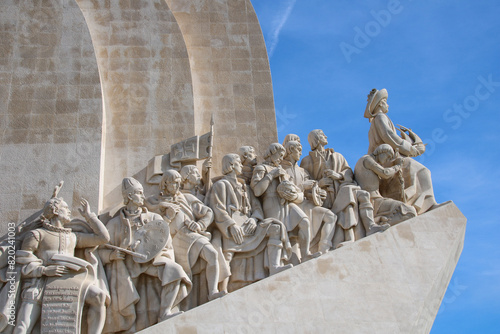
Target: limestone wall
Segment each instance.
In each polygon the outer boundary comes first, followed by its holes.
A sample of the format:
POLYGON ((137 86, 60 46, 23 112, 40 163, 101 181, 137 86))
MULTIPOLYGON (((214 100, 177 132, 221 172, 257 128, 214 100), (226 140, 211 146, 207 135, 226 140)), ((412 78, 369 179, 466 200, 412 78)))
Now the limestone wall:
POLYGON ((0 183, 0 215, 2 219, 0 235, 5 232, 7 222, 24 220, 43 207, 44 202, 49 198, 53 188, 61 179, 66 180, 61 195, 70 203, 78 203, 81 196, 87 198, 95 209, 98 204, 101 145, 102 103, 98 68, 90 35, 82 13, 74 1, 62 1, 5 0, 0 7, 0 183))
POLYGON ((0 161, 2 190, 0 195, 1 235, 6 222, 24 220, 41 208, 56 184, 64 178, 65 184, 61 194, 75 211, 82 196, 90 200, 91 207, 105 210, 120 202, 119 182, 125 175, 143 177, 148 160, 156 155, 168 153, 170 145, 182 139, 209 131, 210 116, 214 113, 215 123, 214 173, 218 174, 221 155, 235 151, 243 144, 254 145, 259 153, 277 139, 271 78, 264 40, 256 15, 249 0, 142 0, 126 1, 92 0, 5 0, 0 7, 0 128, 0 161))

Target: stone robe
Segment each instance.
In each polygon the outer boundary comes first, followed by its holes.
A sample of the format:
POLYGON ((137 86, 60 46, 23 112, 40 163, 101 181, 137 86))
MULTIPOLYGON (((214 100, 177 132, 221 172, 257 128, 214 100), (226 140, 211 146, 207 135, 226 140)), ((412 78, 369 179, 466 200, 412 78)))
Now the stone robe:
MULTIPOLYGON (((212 247, 211 240, 211 235, 207 231, 212 224, 213 220, 213 211, 201 201, 199 197, 187 192, 179 193, 174 196, 159 196, 148 199, 149 205, 155 207, 159 210, 161 202, 171 203, 179 206, 180 210, 170 223, 170 233, 172 237, 174 253, 176 262, 180 264, 188 275, 193 283, 193 288, 189 296, 183 301, 181 309, 186 310, 208 301, 204 271, 206 267, 206 262, 200 259, 200 254, 204 247, 212 247), (185 224, 186 220, 195 221, 201 225, 201 233, 191 231, 185 224)), ((229 276, 229 268, 224 260, 222 252, 219 252, 217 260, 219 264, 219 282, 229 276)))
MULTIPOLYGON (((41 304, 43 300, 46 282, 48 277, 41 274, 43 270, 46 266, 58 264, 51 259, 55 255, 66 255, 70 257, 78 257, 87 261, 93 267, 90 272, 88 284, 85 286, 93 285, 105 293, 106 305, 110 304, 110 297, 103 267, 99 258, 94 253, 95 248, 104 242, 100 241, 89 227, 88 223, 78 219, 74 219, 63 227, 57 227, 45 222, 40 227, 24 233, 21 249, 16 252, 16 261, 18 265, 18 278, 22 275, 21 292, 21 300, 41 304), (34 248, 33 252, 25 250, 34 248)), ((102 224, 94 213, 89 219, 94 220, 93 225, 102 224)), ((38 330, 35 326, 34 332, 38 330)), ((84 302, 85 296, 82 301, 84 302)))
POLYGON ((342 216, 342 211, 346 209, 349 205, 352 205, 356 214, 357 210, 357 198, 356 191, 360 189, 353 180, 353 173, 345 158, 341 154, 336 152, 332 149, 326 149, 323 152, 311 151, 308 156, 304 157, 301 162, 300 167, 304 168, 310 174, 313 179, 318 181, 325 177, 324 173, 328 168, 344 176, 343 180, 333 180, 333 186, 324 187, 328 194, 323 206, 331 209, 335 214, 339 215, 339 223, 345 230, 357 225, 358 217, 350 217, 346 219, 342 216))
POLYGON ((277 189, 280 182, 279 178, 272 178, 270 172, 272 169, 277 168, 267 164, 262 164, 255 167, 251 183, 251 186, 255 195, 261 198, 265 218, 274 218, 282 222, 285 226, 287 231, 290 232, 296 228, 303 219, 307 219, 307 215, 303 212, 297 204, 286 201, 279 196, 277 189))
POLYGON ((204 233, 213 221, 213 213, 211 209, 203 204, 199 198, 189 193, 179 193, 174 196, 160 196, 156 199, 149 200, 158 203, 164 202, 178 205, 180 210, 170 224, 170 233, 172 237, 172 242, 175 255, 175 261, 181 265, 186 273, 191 277, 199 272, 201 268, 197 268, 193 273, 191 269, 195 266, 202 248, 210 244, 210 239, 202 234, 189 230, 185 223, 187 219, 194 221, 200 224, 204 233))
MULTIPOLYGON (((231 180, 225 178, 225 177, 215 183, 209 193, 209 204, 214 213, 214 220, 221 237, 221 246, 227 261, 231 268, 231 274, 230 283, 240 287, 267 277, 268 273, 266 269, 269 265, 267 260, 266 249, 268 239, 267 234, 268 229, 271 225, 269 221, 265 221, 260 202, 255 197, 252 192, 242 180, 236 184, 231 180), (250 235, 245 234, 243 243, 239 244, 235 243, 229 231, 230 226, 236 224, 241 227, 244 228, 249 218, 254 218, 257 222, 257 227, 254 233, 250 235)), ((283 233, 282 241, 287 235, 283 233)))
POLYGON ((411 206, 399 201, 390 198, 386 198, 382 196, 379 190, 381 181, 388 178, 387 169, 381 165, 370 155, 365 155, 356 163, 355 170, 355 179, 362 189, 368 191, 370 194, 370 199, 373 205, 375 218, 384 216, 388 219, 387 223, 394 225, 402 221, 416 216, 416 210, 411 206))
POLYGON ((411 158, 411 143, 401 138, 397 133, 393 123, 385 113, 378 113, 371 121, 370 129, 368 134, 369 142, 368 154, 371 154, 380 144, 388 144, 395 150, 397 149, 401 155, 405 157, 403 162, 404 192, 404 197, 401 192, 399 183, 397 179, 393 179, 382 182, 380 189, 382 196, 398 200, 402 200, 416 209, 418 214, 425 212, 435 204, 434 195, 430 172, 427 168, 417 161, 411 158))
MULTIPOLYGON (((311 245, 315 245, 319 241, 318 234, 326 214, 334 215, 327 208, 316 206, 311 200, 304 196, 302 203, 297 204, 303 212, 307 215, 311 222, 310 229, 312 241, 311 240, 311 245)), ((289 180, 297 186, 304 192, 310 183, 311 179, 309 173, 303 168, 286 160, 284 160, 281 164, 283 168, 289 176, 289 180)))
MULTIPOLYGON (((166 247, 153 260, 142 264, 135 262, 130 255, 126 255, 124 260, 111 261, 110 256, 113 251, 108 249, 100 249, 101 260, 106 264, 106 269, 111 297, 111 303, 108 308, 104 333, 123 332, 136 332, 157 323, 160 312, 161 302, 160 298, 162 289, 170 284, 180 282, 180 289, 173 306, 177 306, 189 293, 191 289, 191 281, 180 265, 176 263, 170 235, 166 247)), ((155 220, 163 220, 159 214, 149 212, 144 208, 141 214, 134 216, 127 216, 123 207, 117 216, 110 220, 106 226, 110 234, 110 244, 127 249, 133 242, 133 234, 138 227, 155 220)))

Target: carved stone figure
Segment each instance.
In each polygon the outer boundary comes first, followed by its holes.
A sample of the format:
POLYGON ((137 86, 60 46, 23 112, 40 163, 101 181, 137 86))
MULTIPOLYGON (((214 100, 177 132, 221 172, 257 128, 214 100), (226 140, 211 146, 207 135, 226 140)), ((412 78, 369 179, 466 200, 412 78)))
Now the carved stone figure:
MULTIPOLYGON (((224 177, 213 184, 209 197, 209 202, 214 214, 216 225, 221 235, 220 247, 222 247, 225 259, 231 266, 231 272, 229 292, 291 267, 293 265, 282 265, 282 260, 287 260, 290 254, 291 247, 287 237, 286 230, 282 223, 274 219, 264 219, 260 202, 255 197, 243 180, 237 178, 242 172, 242 165, 238 154, 226 154, 222 160, 222 170, 224 177)), ((227 287, 228 280, 224 283, 227 287)))
POLYGON ((250 185, 253 174, 254 167, 257 165, 257 156, 255 150, 252 146, 243 146, 239 148, 238 152, 243 168, 241 176, 245 181, 247 185, 250 185))
POLYGON ((265 162, 255 167, 251 183, 252 188, 256 197, 261 197, 265 218, 274 218, 281 221, 286 227, 288 233, 294 233, 297 228, 298 240, 300 249, 301 261, 305 261, 312 258, 321 254, 311 254, 310 250, 311 234, 309 217, 295 204, 302 202, 299 193, 300 191, 290 187, 288 192, 281 194, 282 198, 278 192, 278 186, 284 181, 288 181, 288 175, 280 165, 283 159, 285 152, 284 147, 278 143, 274 143, 269 146, 264 156, 265 162))
POLYGON ((303 197, 303 201, 297 205, 307 214, 311 222, 311 235, 313 240, 310 245, 319 244, 318 250, 322 253, 326 253, 333 246, 332 242, 335 231, 335 225, 338 217, 329 209, 319 206, 326 197, 326 192, 317 186, 317 181, 311 180, 308 172, 297 164, 302 154, 302 147, 299 141, 289 141, 285 143, 286 154, 281 164, 290 177, 290 181, 300 188, 300 191, 306 194, 299 197, 303 197), (319 196, 320 198, 313 199, 313 196, 319 196), (318 193, 313 190, 316 186, 318 193))
POLYGON ((103 261, 106 265, 106 269, 111 297, 111 303, 108 309, 104 333, 119 332, 133 333, 176 315, 175 308, 188 294, 191 289, 191 281, 180 265, 176 263, 168 223, 158 233, 157 239, 150 237, 150 249, 155 250, 154 257, 145 262, 136 256, 138 243, 144 239, 142 235, 156 222, 165 223, 159 214, 150 212, 146 209, 142 185, 133 178, 125 178, 122 182, 122 194, 125 206, 119 210, 117 216, 110 220, 106 226, 110 234, 110 242, 112 249, 101 249, 100 254, 103 261))
POLYGON ((402 200, 406 203, 412 205, 416 210, 418 214, 424 213, 437 205, 434 195, 430 171, 424 166, 412 158, 420 155, 425 152, 425 147, 419 137, 412 130, 400 126, 401 136, 396 133, 396 128, 388 116, 388 106, 387 101, 388 95, 387 90, 383 89, 379 90, 373 89, 368 96, 368 100, 364 115, 371 123, 368 135, 369 143, 368 154, 371 154, 380 145, 385 143, 391 146, 394 150, 398 150, 400 154, 404 157, 402 167, 404 182, 404 192, 401 192, 398 180, 391 179, 387 182, 382 183, 380 189, 382 196, 398 200, 402 200))
MULTIPOLYGON (((219 292, 218 287, 220 272, 219 261, 225 261, 219 258, 218 253, 210 242, 211 236, 207 229, 213 221, 213 212, 208 206, 204 205, 200 199, 189 193, 181 193, 180 188, 182 177, 176 170, 167 170, 163 176, 159 186, 161 191, 159 196, 148 199, 149 204, 169 222, 176 262, 182 265, 183 269, 193 281, 193 276, 199 274, 203 271, 206 279, 208 296, 201 296, 200 286, 202 282, 198 282, 198 286, 191 291, 190 302, 186 309, 194 307, 208 300, 212 300, 225 295, 227 291, 219 292), (191 301, 191 295, 195 298, 191 301)), ((222 275, 222 280, 227 276, 222 275)))
POLYGON ((41 219, 42 227, 29 231, 24 238, 21 249, 17 251, 16 258, 17 263, 21 265, 22 279, 21 305, 17 315, 17 323, 13 333, 31 333, 37 321, 41 315, 41 332, 52 332, 56 330, 63 330, 80 333, 80 324, 77 320, 81 318, 83 305, 82 300, 88 305, 88 311, 87 324, 89 333, 101 333, 104 326, 106 313, 104 304, 109 301, 103 277, 95 277, 98 271, 96 258, 90 253, 90 249, 109 241, 109 234, 104 225, 90 209, 89 204, 85 199, 80 200, 82 207, 79 211, 86 221, 86 227, 91 233, 76 232, 66 226, 71 223, 71 213, 65 201, 57 196, 62 183, 56 189, 52 198, 46 202, 41 219), (86 261, 75 257, 76 248, 85 248, 89 250, 86 254, 86 261), (63 317, 63 321, 56 320, 63 317))
POLYGON ((353 173, 346 160, 342 155, 330 148, 326 149, 325 147, 328 143, 327 138, 323 131, 318 129, 310 132, 308 136, 308 140, 311 147, 311 151, 308 156, 304 157, 301 162, 301 167, 308 171, 312 178, 318 182, 320 187, 327 191, 328 195, 325 201, 324 206, 331 209, 338 217, 338 223, 344 231, 344 242, 351 242, 362 237, 384 230, 390 226, 386 224, 381 226, 374 222, 373 209, 368 192, 361 189, 355 182, 353 178, 353 173), (357 224, 359 219, 362 223, 363 228, 357 224))
POLYGON ((286 147, 286 143, 290 141, 295 141, 299 143, 301 143, 300 138, 298 135, 294 134, 289 134, 287 135, 286 135, 283 142, 283 146, 286 147))
POLYGON ((387 180, 393 178, 397 178, 402 179, 402 175, 401 167, 402 159, 394 160, 395 156, 394 151, 390 145, 386 144, 382 144, 374 150, 372 154, 366 155, 359 159, 355 167, 355 179, 362 189, 368 191, 374 208, 375 219, 381 220, 388 223, 392 226, 403 221, 414 217, 417 215, 416 211, 413 207, 402 202, 392 199, 383 197, 380 192, 380 184, 381 180, 387 180), (394 163, 393 167, 383 167, 394 163))
POLYGON ((195 165, 187 165, 182 167, 180 171, 182 186, 182 192, 191 194, 197 197, 202 203, 205 199, 206 189, 200 173, 198 169, 195 165))

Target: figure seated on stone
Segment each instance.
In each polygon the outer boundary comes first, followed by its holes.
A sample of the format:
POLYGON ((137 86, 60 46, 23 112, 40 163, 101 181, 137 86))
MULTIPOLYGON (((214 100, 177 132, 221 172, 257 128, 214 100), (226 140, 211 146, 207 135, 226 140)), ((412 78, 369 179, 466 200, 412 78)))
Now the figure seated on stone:
POLYGON ((278 187, 282 181, 288 181, 288 174, 280 165, 285 153, 284 147, 278 143, 273 143, 268 148, 264 156, 265 162, 255 167, 251 183, 251 186, 256 197, 261 198, 265 218, 273 218, 282 222, 285 226, 288 233, 294 236, 298 233, 298 243, 300 248, 301 262, 306 261, 314 257, 318 257, 320 253, 311 254, 310 249, 311 236, 310 221, 306 214, 296 205, 302 201, 299 191, 291 191, 283 193, 282 198, 278 192, 278 187))
POLYGON ((223 287, 229 285, 229 291, 233 291, 239 288, 274 274, 293 266, 291 265, 282 265, 282 260, 286 260, 290 254, 291 247, 286 234, 286 229, 281 222, 274 219, 265 219, 260 204, 243 180, 237 178, 242 172, 242 165, 238 154, 226 154, 222 160, 222 168, 223 178, 215 182, 209 194, 209 204, 213 211, 217 228, 220 233, 217 239, 215 230, 213 243, 222 248, 225 260, 231 267, 231 277, 225 280, 223 287))
MULTIPOLYGON (((84 199, 80 200, 82 207, 79 211, 86 221, 72 221, 70 209, 65 201, 57 195, 63 182, 54 191, 53 197, 46 202, 40 220, 42 226, 26 233, 21 248, 16 254, 16 261, 21 266, 22 280, 21 305, 18 311, 16 326, 13 333, 31 333, 42 314, 41 332, 57 329, 54 319, 42 318, 53 312, 52 317, 57 316, 57 312, 52 304, 54 298, 63 298, 67 307, 71 307, 75 312, 70 314, 65 313, 65 317, 74 317, 73 326, 81 327, 77 320, 82 313, 83 305, 77 303, 82 300, 88 305, 87 328, 89 333, 101 333, 104 326, 106 314, 106 304, 109 300, 103 275, 102 266, 100 271, 98 261, 92 251, 96 246, 107 243, 110 237, 108 232, 104 225, 90 209, 89 203, 84 199), (79 299, 64 294, 69 291, 61 292, 69 285, 83 298, 79 299), (75 249, 87 249, 84 260, 75 257, 75 249), (82 224, 86 227, 78 229, 87 232, 77 232, 68 227, 71 223, 76 226, 82 224), (41 313, 47 306, 47 313, 41 313)), ((67 326, 66 330, 76 331, 81 329, 67 326)), ((62 308, 58 311, 65 312, 62 308)))
POLYGON ((297 205, 306 213, 311 223, 311 234, 312 238, 311 245, 312 249, 317 249, 322 253, 328 252, 333 245, 332 242, 335 231, 335 225, 337 221, 337 216, 329 209, 321 206, 326 196, 326 192, 318 186, 317 181, 311 180, 308 172, 297 164, 302 154, 302 147, 299 141, 287 141, 285 145, 286 153, 281 165, 289 176, 290 181, 297 186, 304 195, 298 196, 303 198, 302 202, 297 205))
MULTIPOLYGON (((160 195, 148 199, 148 207, 163 216, 165 220, 169 222, 176 262, 180 264, 193 282, 193 288, 189 297, 183 301, 182 306, 184 310, 192 308, 205 302, 225 295, 227 291, 218 292, 218 283, 228 276, 227 270, 220 275, 219 261, 225 269, 224 259, 220 259, 217 251, 210 242, 211 236, 207 230, 213 222, 213 214, 212 210, 191 193, 181 193, 180 188, 182 177, 176 170, 168 170, 164 174, 159 185, 160 189, 160 195), (192 280, 195 275, 200 276, 200 272, 202 277, 192 280)), ((195 166, 184 166, 183 170, 187 167, 195 166)))
POLYGON ((410 129, 400 126, 401 136, 397 134, 395 126, 387 115, 389 106, 387 105, 388 94, 386 89, 373 89, 368 96, 368 100, 364 115, 371 123, 368 135, 369 143, 368 154, 373 153, 376 148, 383 144, 387 144, 397 151, 403 156, 402 171, 404 182, 403 192, 401 189, 400 182, 396 179, 383 180, 380 186, 380 193, 384 197, 402 201, 412 206, 416 209, 418 215, 438 206, 435 200, 430 171, 424 166, 412 158, 420 155, 425 152, 425 146, 417 135, 410 129))
POLYGON ((111 249, 104 248, 100 249, 101 258, 106 265, 106 269, 111 297, 111 303, 108 309, 104 333, 120 332, 133 333, 178 314, 175 310, 178 305, 189 293, 191 289, 191 281, 180 265, 176 263, 168 225, 159 214, 149 212, 145 206, 145 199, 142 185, 132 177, 122 179, 122 194, 125 206, 119 210, 116 216, 109 221, 106 226, 109 231, 111 249), (145 247, 151 250, 147 252, 137 251, 145 247), (158 232, 154 231, 155 226, 162 226, 158 232), (147 233, 153 229, 154 235, 147 233), (146 255, 146 261, 140 257, 146 255))
MULTIPOLYGON (((330 148, 326 149, 325 147, 328 143, 326 135, 320 129, 309 132, 308 139, 311 149, 309 155, 303 158, 300 166, 307 170, 312 178, 317 181, 320 187, 327 191, 327 196, 323 206, 332 210, 338 217, 338 221, 337 225, 342 228, 343 233, 335 232, 334 243, 334 248, 343 245, 343 242, 352 242, 367 235, 382 231, 390 226, 387 224, 379 225, 374 222, 373 209, 368 192, 361 189, 355 182, 353 178, 353 173, 346 160, 342 155, 330 148), (358 224, 359 219, 362 224, 358 224)), ((336 230, 341 230, 338 226, 336 230)))
POLYGON ((374 208, 374 212, 375 220, 384 221, 392 226, 403 221, 417 216, 415 208, 400 201, 383 197, 380 192, 380 184, 381 180, 397 179, 401 183, 403 179, 401 167, 402 167, 402 158, 395 159, 395 153, 391 146, 387 144, 382 144, 374 150, 372 154, 366 155, 359 159, 355 167, 355 179, 362 189, 368 191, 374 208))

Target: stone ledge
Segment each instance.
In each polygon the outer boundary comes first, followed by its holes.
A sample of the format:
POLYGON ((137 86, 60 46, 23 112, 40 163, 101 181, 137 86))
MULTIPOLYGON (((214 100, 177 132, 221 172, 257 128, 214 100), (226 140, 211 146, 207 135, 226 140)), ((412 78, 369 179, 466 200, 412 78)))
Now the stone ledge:
POLYGON ((463 247, 466 219, 452 202, 439 208, 395 226, 384 232, 368 237, 303 264, 232 293, 220 299, 205 304, 167 321, 151 327, 141 332, 145 334, 189 333, 319 333, 323 332, 350 333, 429 333, 463 247))

